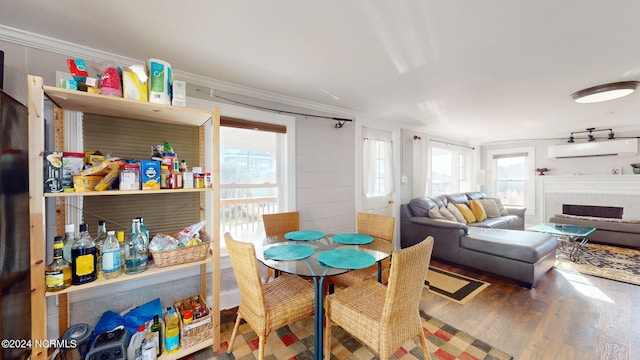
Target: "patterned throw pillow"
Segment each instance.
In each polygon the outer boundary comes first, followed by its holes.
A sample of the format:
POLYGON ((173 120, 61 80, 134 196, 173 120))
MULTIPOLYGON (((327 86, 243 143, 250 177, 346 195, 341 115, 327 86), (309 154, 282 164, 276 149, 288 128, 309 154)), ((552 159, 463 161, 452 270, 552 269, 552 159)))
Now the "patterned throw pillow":
POLYGON ((459 222, 465 224, 468 222, 466 220, 462 214, 455 205, 454 203, 448 203, 447 208, 455 217, 458 223, 459 222))
POLYGON ((509 215, 508 211, 507 210, 503 205, 500 199, 498 198, 486 198, 489 199, 493 199, 495 202, 499 212, 500 216, 505 216, 509 215))
POLYGON ((457 221, 454 215, 444 206, 441 206, 439 210, 441 215, 445 217, 448 220, 453 221, 457 221))
POLYGON ((477 221, 474 214, 466 204, 460 204, 456 203, 455 205, 462 214, 467 222, 468 223, 473 223, 477 221))
POLYGON ((480 201, 476 200, 470 200, 469 202, 470 208, 478 222, 483 221, 487 219, 487 215, 480 201))
POLYGON ((438 207, 436 206, 435 206, 430 209, 429 208, 428 214, 429 218, 435 219, 439 219, 443 220, 446 219, 440 212, 438 207))
POLYGON ((495 199, 479 199, 480 202, 485 211, 487 218, 492 218, 499 217, 500 215, 495 199))

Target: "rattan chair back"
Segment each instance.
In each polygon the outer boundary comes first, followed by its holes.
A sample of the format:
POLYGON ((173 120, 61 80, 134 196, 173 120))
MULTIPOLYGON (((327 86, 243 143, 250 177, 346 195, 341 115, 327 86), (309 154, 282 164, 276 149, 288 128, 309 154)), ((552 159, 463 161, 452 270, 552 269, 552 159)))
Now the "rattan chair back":
POLYGON ((361 212, 357 212, 357 229, 358 233, 366 234, 378 238, 393 242, 395 227, 395 218, 390 216, 361 212))
POLYGON ((299 219, 299 212, 295 211, 296 212, 288 212, 268 214, 263 214, 262 217, 266 236, 282 235, 288 232, 300 230, 299 219))

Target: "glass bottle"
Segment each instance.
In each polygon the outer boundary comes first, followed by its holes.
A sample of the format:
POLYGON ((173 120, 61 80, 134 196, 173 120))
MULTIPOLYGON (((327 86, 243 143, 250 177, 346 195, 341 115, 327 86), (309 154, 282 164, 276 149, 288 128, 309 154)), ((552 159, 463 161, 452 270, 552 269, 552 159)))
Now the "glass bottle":
POLYGON ((111 230, 112 231, 108 231, 107 236, 102 246, 101 252, 102 260, 102 265, 103 277, 106 279, 111 279, 116 278, 120 275, 121 271, 120 258, 121 260, 120 251, 120 246, 117 240, 115 235, 115 231, 111 230))
POLYGON ((183 188, 183 181, 182 174, 179 169, 179 165, 178 161, 174 161, 173 164, 173 168, 171 172, 173 186, 174 187, 172 188, 179 189, 183 188))
POLYGON ((70 265, 72 260, 71 255, 71 249, 76 239, 75 230, 75 224, 65 224, 65 233, 63 251, 63 257, 70 265))
POLYGON ((137 219, 132 219, 132 230, 130 234, 128 242, 125 246, 125 274, 133 274, 142 272, 147 270, 147 264, 142 262, 148 251, 145 245, 144 235, 140 229, 140 221, 137 219))
POLYGON ((85 222, 79 226, 80 233, 79 238, 74 243, 71 250, 72 264, 72 285, 78 285, 88 283, 96 280, 97 276, 96 275, 97 263, 95 243, 89 234, 88 226, 85 222))
POLYGON ((71 266, 63 257, 63 251, 64 245, 62 236, 57 236, 54 238, 53 251, 53 261, 47 265, 45 269, 45 283, 46 291, 52 292, 62 290, 71 286, 71 266))
POLYGON ((120 250, 120 261, 121 269, 124 269, 125 265, 125 250, 124 235, 124 231, 121 230, 116 233, 116 237, 119 244, 120 250))
POLYGON ((137 218, 140 222, 140 229, 143 234, 145 237, 145 247, 147 251, 143 257, 143 263, 148 264, 150 261, 149 255, 150 255, 148 251, 150 238, 150 232, 148 228, 144 223, 144 221, 143 217, 137 217, 137 218))
POLYGON ((97 234, 94 241, 96 247, 97 265, 96 273, 98 278, 102 278, 102 261, 101 252, 102 246, 105 240, 107 235, 106 224, 104 220, 99 220, 98 223, 97 234))
POLYGON ((150 328, 153 338, 155 342, 156 352, 156 356, 159 357, 162 353, 163 333, 163 326, 159 319, 159 315, 155 314, 154 317, 153 322, 150 328))

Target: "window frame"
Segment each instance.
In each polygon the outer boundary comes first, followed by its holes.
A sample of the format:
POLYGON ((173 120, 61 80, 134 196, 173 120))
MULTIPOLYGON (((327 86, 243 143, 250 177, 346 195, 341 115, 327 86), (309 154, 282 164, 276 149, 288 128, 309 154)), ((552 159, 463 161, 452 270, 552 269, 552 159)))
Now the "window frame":
POLYGON ((472 154, 471 149, 467 149, 462 147, 433 141, 435 142, 429 142, 428 148, 429 152, 428 187, 427 191, 430 196, 441 194, 434 194, 433 167, 433 156, 435 148, 451 152, 451 166, 452 176, 451 183, 452 189, 443 193, 444 194, 471 191, 473 184, 469 181, 470 177, 470 161, 472 154), (466 181, 466 188, 463 188, 466 181))
POLYGON ((490 191, 490 196, 496 196, 497 192, 497 182, 495 174, 497 174, 496 162, 494 160, 495 157, 507 157, 510 155, 526 155, 525 174, 525 180, 526 184, 525 189, 525 199, 526 215, 534 215, 536 210, 535 193, 535 166, 536 162, 535 157, 535 147, 519 147, 515 148, 510 148, 487 150, 486 164, 490 164, 492 174, 494 174, 491 178, 491 182, 488 188, 490 191))

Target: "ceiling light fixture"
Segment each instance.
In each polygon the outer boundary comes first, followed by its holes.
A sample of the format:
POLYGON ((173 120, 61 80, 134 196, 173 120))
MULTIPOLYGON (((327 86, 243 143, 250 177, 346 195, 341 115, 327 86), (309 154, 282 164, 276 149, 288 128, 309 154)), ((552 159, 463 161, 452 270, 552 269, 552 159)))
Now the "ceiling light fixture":
POLYGON ((577 138, 573 135, 576 134, 583 133, 587 133, 587 137, 585 139, 589 142, 595 141, 598 139, 592 134, 595 132, 608 131, 609 133, 607 137, 607 139, 611 140, 615 139, 615 135, 612 129, 604 129, 588 128, 584 131, 575 131, 570 133, 570 136, 567 142, 570 143, 574 143, 577 138))
POLYGON ((576 92, 571 95, 573 100, 578 103, 593 103, 607 101, 627 96, 635 91, 639 83, 638 81, 626 81, 624 82, 620 82, 601 85, 596 86, 581 90, 576 92))

